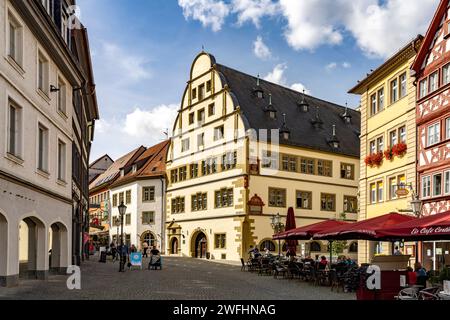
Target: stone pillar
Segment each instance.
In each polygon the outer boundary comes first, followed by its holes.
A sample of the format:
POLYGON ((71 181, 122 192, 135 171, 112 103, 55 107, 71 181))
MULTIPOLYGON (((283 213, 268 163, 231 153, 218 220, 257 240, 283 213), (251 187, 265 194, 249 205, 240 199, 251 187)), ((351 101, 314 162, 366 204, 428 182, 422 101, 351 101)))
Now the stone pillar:
MULTIPOLYGON (((2 247, 6 247, 6 251, 0 250, 0 251, 5 253, 6 266, 6 270, 5 274, 0 273, 0 286, 13 287, 18 286, 19 282, 19 233, 18 222, 10 220, 7 226, 7 232, 3 233, 2 232, 5 228, 4 224, 1 231, 0 229, 0 235, 4 233, 6 240, 5 245, 2 247)), ((3 236, 1 240, 3 243, 3 236)))

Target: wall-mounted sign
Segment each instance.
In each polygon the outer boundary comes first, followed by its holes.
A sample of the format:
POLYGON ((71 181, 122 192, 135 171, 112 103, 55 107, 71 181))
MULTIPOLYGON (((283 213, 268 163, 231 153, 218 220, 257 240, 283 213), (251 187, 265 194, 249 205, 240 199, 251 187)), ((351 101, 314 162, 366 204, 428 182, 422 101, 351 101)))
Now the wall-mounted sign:
POLYGON ((398 188, 396 191, 396 195, 399 197, 401 197, 409 195, 409 190, 405 188, 398 188))

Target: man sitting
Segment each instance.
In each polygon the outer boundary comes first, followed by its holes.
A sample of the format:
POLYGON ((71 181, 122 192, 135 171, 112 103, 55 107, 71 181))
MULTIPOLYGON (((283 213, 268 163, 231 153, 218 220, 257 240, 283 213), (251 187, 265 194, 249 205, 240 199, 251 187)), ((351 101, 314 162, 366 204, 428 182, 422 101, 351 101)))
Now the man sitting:
POLYGON ((150 256, 149 269, 151 268, 155 271, 157 267, 161 267, 161 260, 160 251, 154 246, 152 250, 150 252, 150 256))

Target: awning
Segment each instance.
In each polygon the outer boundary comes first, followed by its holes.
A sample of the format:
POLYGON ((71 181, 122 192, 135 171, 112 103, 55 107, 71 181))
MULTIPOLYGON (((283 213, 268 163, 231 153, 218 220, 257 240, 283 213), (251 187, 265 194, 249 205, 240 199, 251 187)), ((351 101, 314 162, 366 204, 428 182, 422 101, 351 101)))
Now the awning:
POLYGON ((380 237, 388 239, 401 239, 407 241, 441 240, 445 240, 450 239, 450 211, 445 213, 437 214, 418 219, 415 219, 377 231, 380 237))
POLYGON ((390 213, 385 215, 345 225, 344 225, 315 234, 313 238, 321 240, 377 240, 379 235, 377 230, 389 228, 397 224, 417 219, 416 218, 398 213, 390 213))
POLYGON ((327 220, 321 222, 306 226, 287 231, 274 235, 273 239, 278 240, 286 239, 299 240, 309 240, 317 233, 344 225, 347 225, 348 223, 342 221, 332 220, 327 220))

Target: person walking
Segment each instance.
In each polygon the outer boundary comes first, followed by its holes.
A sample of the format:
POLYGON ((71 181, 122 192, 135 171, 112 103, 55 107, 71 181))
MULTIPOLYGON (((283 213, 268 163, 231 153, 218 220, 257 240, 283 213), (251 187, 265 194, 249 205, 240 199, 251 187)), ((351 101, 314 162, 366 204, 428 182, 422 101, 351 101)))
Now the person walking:
POLYGON ((143 257, 149 258, 148 257, 148 256, 147 252, 149 248, 149 246, 147 242, 145 241, 143 244, 143 257))

